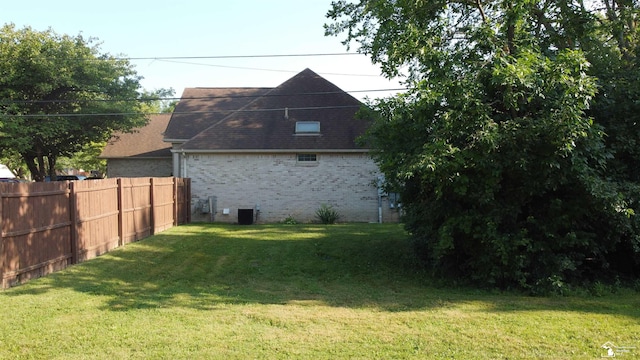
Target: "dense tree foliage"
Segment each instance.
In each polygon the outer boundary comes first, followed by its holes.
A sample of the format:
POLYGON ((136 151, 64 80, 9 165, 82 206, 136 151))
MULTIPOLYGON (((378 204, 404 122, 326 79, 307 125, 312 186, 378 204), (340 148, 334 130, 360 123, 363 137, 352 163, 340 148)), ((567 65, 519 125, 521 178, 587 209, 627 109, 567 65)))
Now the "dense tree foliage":
MULTIPOLYGON (((101 142, 91 142, 83 146, 81 150, 77 151, 71 156, 63 156, 59 158, 56 163, 56 170, 64 173, 66 169, 82 169, 88 172, 96 173, 100 176, 106 175, 107 165, 106 160, 99 157, 107 144, 106 140, 101 142)), ((140 97, 141 111, 146 114, 166 113, 170 113, 174 110, 177 100, 173 99, 174 93, 174 89, 159 89, 154 91, 142 90, 140 97)))
POLYGON ((107 164, 106 159, 99 158, 106 145, 106 142, 95 143, 94 141, 85 145, 71 156, 62 156, 57 159, 56 164, 56 172, 64 174, 69 172, 71 170, 81 170, 93 176, 98 176, 102 177, 106 174, 107 168, 107 164))
POLYGON ((362 0, 358 3, 335 1, 327 16, 334 21, 325 28, 330 35, 346 34, 345 44, 359 43, 359 51, 369 54, 387 76, 406 75, 409 92, 372 105, 378 112, 367 139, 388 182, 387 186, 400 192, 404 207, 404 221, 416 244, 416 249, 436 273, 504 287, 515 286, 537 291, 556 288, 566 283, 598 280, 615 276, 636 276, 639 269, 640 240, 637 216, 640 168, 638 45, 637 23, 640 7, 632 1, 511 0, 483 1, 362 0))
POLYGON ((159 89, 152 91, 144 90, 141 95, 142 111, 147 114, 169 113, 173 112, 178 102, 178 100, 172 97, 175 95, 175 90, 171 88, 167 89, 159 89))
POLYGON ((0 28, 0 150, 20 153, 35 180, 42 180, 48 172, 53 175, 58 157, 71 155, 89 144, 105 142, 115 130, 126 131, 134 127, 143 125, 146 121, 139 100, 139 78, 128 61, 99 52, 99 46, 94 44, 94 40, 76 36, 59 35, 51 30, 37 31, 30 28, 17 29, 12 25, 6 25, 0 28))

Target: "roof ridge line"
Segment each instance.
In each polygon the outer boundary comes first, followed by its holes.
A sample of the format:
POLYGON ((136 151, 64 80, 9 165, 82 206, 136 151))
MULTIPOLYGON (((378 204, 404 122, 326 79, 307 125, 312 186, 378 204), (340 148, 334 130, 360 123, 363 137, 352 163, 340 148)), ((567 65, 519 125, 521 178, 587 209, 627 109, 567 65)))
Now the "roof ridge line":
POLYGON ((223 86, 215 87, 207 86, 201 87, 195 86, 197 87, 187 87, 184 89, 273 89, 273 87, 267 86, 223 86))

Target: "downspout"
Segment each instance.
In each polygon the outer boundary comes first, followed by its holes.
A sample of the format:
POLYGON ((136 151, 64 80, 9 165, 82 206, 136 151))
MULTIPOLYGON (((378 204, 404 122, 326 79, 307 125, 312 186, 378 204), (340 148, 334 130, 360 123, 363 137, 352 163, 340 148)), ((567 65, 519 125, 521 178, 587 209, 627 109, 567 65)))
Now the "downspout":
POLYGON ((185 154, 184 150, 177 150, 173 149, 175 150, 171 150, 172 156, 172 176, 186 178, 186 163, 185 154))
POLYGON ((382 196, 380 192, 378 192, 378 223, 382 224, 382 196))
POLYGON ((187 173, 186 164, 187 166, 186 156, 185 152, 182 150, 179 152, 180 156, 180 160, 181 164, 180 169, 182 179, 183 178, 187 178, 187 173))
POLYGON ((378 176, 377 179, 377 183, 378 203, 378 223, 382 223, 383 219, 382 212, 382 201, 383 191, 384 177, 382 176, 378 176))

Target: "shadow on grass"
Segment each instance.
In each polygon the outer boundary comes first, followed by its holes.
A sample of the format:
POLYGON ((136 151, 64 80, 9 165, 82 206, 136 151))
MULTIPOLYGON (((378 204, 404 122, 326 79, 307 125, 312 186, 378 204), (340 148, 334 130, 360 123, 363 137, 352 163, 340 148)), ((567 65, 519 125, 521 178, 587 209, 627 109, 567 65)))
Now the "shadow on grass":
POLYGON ((406 235, 400 225, 354 224, 329 226, 313 225, 272 225, 242 226, 211 224, 192 224, 173 229, 55 274, 9 291, 7 295, 37 294, 60 288, 68 288, 76 291, 105 297, 105 309, 119 311, 150 308, 183 307, 211 310, 234 304, 304 304, 354 308, 375 308, 384 311, 407 311, 454 306, 466 303, 483 302, 482 311, 498 312, 554 310, 617 314, 640 319, 640 299, 631 304, 614 302, 606 299, 534 298, 512 294, 496 294, 467 289, 456 290, 433 287, 420 271, 406 235))

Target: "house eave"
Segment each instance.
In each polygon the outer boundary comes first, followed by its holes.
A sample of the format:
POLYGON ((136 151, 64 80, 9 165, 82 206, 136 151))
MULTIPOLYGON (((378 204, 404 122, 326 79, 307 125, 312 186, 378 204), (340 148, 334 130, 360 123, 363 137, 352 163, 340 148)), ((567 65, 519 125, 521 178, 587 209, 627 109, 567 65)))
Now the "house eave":
POLYGON ((184 149, 172 149, 171 153, 192 154, 209 154, 238 153, 257 154, 274 153, 278 154, 283 153, 359 153, 369 153, 370 149, 224 149, 206 150, 184 149))
POLYGON ((152 156, 154 157, 146 156, 137 156, 133 155, 135 156, 109 156, 105 157, 101 156, 97 157, 100 159, 112 160, 114 159, 121 160, 119 159, 134 160, 157 160, 159 159, 164 160, 171 159, 171 156, 152 156))

